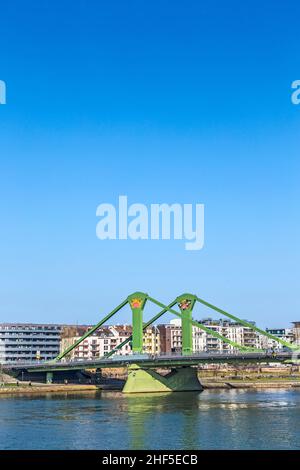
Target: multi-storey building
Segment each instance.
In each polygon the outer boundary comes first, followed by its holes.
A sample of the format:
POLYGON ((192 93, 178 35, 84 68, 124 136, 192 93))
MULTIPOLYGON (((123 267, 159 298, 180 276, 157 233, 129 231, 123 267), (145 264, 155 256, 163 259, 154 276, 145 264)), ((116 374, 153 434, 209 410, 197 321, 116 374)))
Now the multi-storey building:
POLYGON ((41 360, 49 360, 53 359, 59 354, 60 348, 60 341, 62 326, 55 324, 22 324, 2 323, 0 326, 0 362, 13 362, 41 360))
MULTIPOLYGON (((182 336, 181 319, 175 319, 171 320, 170 324, 161 324, 157 326, 160 332, 160 346, 162 354, 180 354, 182 349, 182 336)), ((206 343, 205 336, 205 332, 198 328, 193 326, 193 351, 204 351, 206 343)))
POLYGON ((161 351, 160 331, 157 326, 150 326, 144 330, 143 341, 143 349, 145 353, 158 355, 162 352, 161 351))
POLYGON ((182 338, 181 323, 180 321, 172 320, 170 324, 162 324, 158 325, 158 329, 160 334, 160 347, 161 353, 167 354, 176 353, 180 353, 182 346, 182 338))
MULTIPOLYGON (((132 327, 128 325, 116 325, 112 326, 105 326, 99 329, 90 336, 86 338, 73 350, 69 354, 65 359, 90 359, 102 357, 117 347, 132 334, 132 327)), ((155 326, 150 326, 144 331, 143 342, 143 349, 146 354, 160 354, 160 337, 158 328, 155 326)), ((76 343, 78 340, 90 327, 79 327, 78 329, 70 328, 63 332, 61 343, 61 351, 65 350, 70 346, 76 343)), ((121 356, 132 354, 131 344, 129 342, 116 351, 115 355, 123 355, 121 356)))
POLYGON ((294 341, 296 345, 300 346, 300 321, 294 321, 293 324, 294 325, 293 330, 294 341))
MULTIPOLYGON (((131 335, 132 331, 131 326, 125 325, 117 325, 115 326, 105 326, 99 329, 90 336, 85 339, 74 349, 70 353, 66 358, 69 359, 90 359, 102 357, 109 352, 118 346, 131 335)), ((70 346, 76 343, 78 340, 90 327, 86 327, 84 332, 81 327, 78 331, 68 331, 73 335, 63 334, 61 342, 61 352, 65 350, 70 346)), ((116 352, 117 355, 126 355, 131 354, 131 348, 129 342, 116 352)))
MULTIPOLYGON (((270 329, 266 328, 266 331, 274 336, 279 338, 289 343, 294 343, 295 341, 295 333, 293 328, 284 328, 270 329)), ((270 349, 279 350, 283 349, 284 346, 280 343, 279 343, 274 340, 263 335, 259 334, 258 337, 258 346, 264 349, 270 349)))
MULTIPOLYGON (((250 347, 255 348, 257 347, 257 333, 252 328, 237 324, 232 323, 227 326, 226 331, 226 335, 228 339, 246 347, 250 347)), ((234 349, 234 347, 228 344, 228 349, 234 349)))
MULTIPOLYGON (((244 346, 251 347, 257 347, 257 334, 250 327, 246 327, 237 323, 232 322, 228 320, 213 320, 209 318, 208 319, 204 319, 199 322, 213 331, 232 341, 244 346)), ((159 325, 161 341, 161 351, 165 353, 181 353, 182 340, 181 321, 179 318, 171 321, 169 325, 159 325)), ((193 352, 204 351, 223 351, 234 350, 233 346, 200 328, 194 326, 192 327, 193 335, 193 352)))

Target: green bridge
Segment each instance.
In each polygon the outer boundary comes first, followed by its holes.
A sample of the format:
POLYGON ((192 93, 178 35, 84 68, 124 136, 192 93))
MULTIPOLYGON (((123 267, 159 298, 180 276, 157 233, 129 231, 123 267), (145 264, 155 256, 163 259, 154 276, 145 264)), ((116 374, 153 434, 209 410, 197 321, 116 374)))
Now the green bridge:
POLYGON ((261 329, 251 323, 241 319, 219 308, 192 294, 182 294, 167 305, 142 292, 135 292, 129 296, 74 343, 56 357, 54 361, 41 363, 13 364, 4 367, 9 371, 25 370, 31 373, 45 372, 47 376, 47 382, 51 382, 54 372, 75 370, 111 368, 124 366, 128 367, 128 377, 123 392, 127 393, 202 390, 201 385, 197 377, 197 364, 202 363, 214 363, 277 362, 292 361, 292 352, 298 347, 261 329), (126 339, 102 358, 91 361, 73 361, 67 360, 68 355, 85 340, 127 305, 130 306, 132 314, 132 335, 126 339), (275 356, 267 353, 261 349, 241 345, 193 319, 192 313, 197 302, 281 344, 291 352, 280 353, 275 356), (181 319, 182 331, 182 356, 162 356, 150 357, 143 353, 143 331, 166 313, 170 313, 181 319), (230 345, 231 352, 221 354, 207 353, 193 354, 193 345, 192 330, 193 326, 200 328, 210 335, 230 345), (160 308, 159 312, 146 322, 143 321, 144 308, 148 301, 160 308), (129 356, 113 356, 125 345, 130 342, 133 354, 129 356), (164 375, 158 373, 156 369, 169 369, 172 371, 164 375))

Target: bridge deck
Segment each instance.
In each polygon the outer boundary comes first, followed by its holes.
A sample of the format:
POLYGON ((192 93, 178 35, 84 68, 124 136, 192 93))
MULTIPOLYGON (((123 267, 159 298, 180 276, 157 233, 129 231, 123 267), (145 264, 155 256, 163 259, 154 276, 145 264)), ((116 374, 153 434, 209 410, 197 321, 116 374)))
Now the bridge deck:
POLYGON ((126 367, 131 364, 137 364, 142 367, 151 369, 160 368, 171 368, 189 366, 197 366, 198 364, 221 363, 263 363, 292 361, 292 353, 288 352, 284 352, 273 355, 264 353, 249 353, 223 354, 202 353, 190 356, 161 356, 153 357, 146 355, 119 356, 109 359, 105 359, 74 361, 66 362, 68 361, 52 362, 19 363, 3 364, 2 366, 3 370, 10 371, 26 370, 29 372, 42 372, 93 369, 126 367))

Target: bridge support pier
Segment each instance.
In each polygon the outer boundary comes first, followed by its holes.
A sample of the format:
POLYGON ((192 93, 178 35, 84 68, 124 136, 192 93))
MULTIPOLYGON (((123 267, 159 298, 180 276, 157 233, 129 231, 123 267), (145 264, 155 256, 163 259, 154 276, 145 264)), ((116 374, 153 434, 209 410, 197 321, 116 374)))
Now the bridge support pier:
POLYGON ((204 389, 203 388, 198 379, 196 368, 189 367, 185 367, 174 369, 168 374, 164 376, 151 369, 145 369, 135 364, 128 366, 128 377, 122 392, 127 394, 138 393, 169 392, 200 391, 204 389))
POLYGON ((53 381, 53 372, 47 372, 46 375, 46 382, 47 384, 51 384, 53 381))

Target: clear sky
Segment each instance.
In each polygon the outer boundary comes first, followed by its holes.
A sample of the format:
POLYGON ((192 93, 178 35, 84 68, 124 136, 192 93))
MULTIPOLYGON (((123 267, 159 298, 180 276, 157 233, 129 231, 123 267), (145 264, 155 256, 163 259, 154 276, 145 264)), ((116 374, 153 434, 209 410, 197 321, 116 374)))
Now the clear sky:
MULTIPOLYGON (((299 186, 300 106, 291 105, 291 82, 300 78, 299 29, 299 1, 156 1, 44 1, 1 2, 0 52, 0 79, 7 83, 7 105, 0 105, 0 321, 65 322, 94 323, 134 290, 143 290, 165 303, 187 290, 239 316, 253 320, 263 327, 289 326, 289 322, 300 319, 299 282, 299 186), (205 203, 205 247, 199 252, 185 251, 183 241, 101 241, 96 238, 96 207, 103 202, 116 203, 120 194, 128 195, 129 203, 205 203)), ((209 311, 199 307, 194 317, 209 316, 209 311)), ((129 312, 124 312, 115 321, 130 321, 129 312)))

